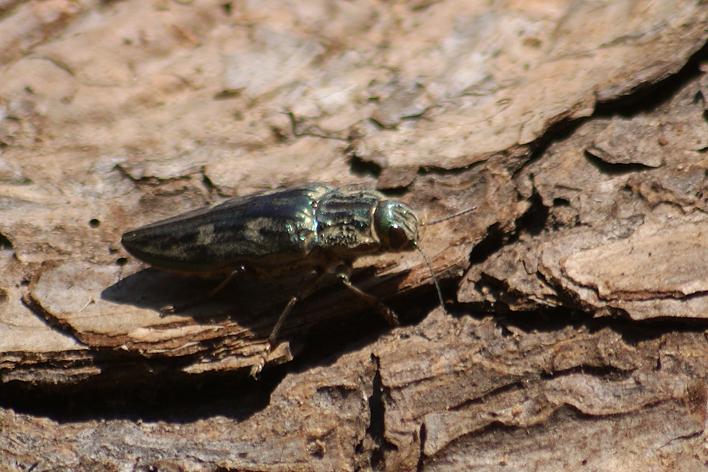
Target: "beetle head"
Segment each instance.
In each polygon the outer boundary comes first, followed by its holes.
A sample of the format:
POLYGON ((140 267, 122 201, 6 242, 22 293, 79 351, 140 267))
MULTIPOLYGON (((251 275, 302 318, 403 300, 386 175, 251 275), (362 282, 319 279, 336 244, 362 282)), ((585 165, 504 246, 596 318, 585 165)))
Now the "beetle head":
POLYGON ((418 238, 418 220, 413 211, 406 204, 391 200, 384 200, 379 203, 374 213, 374 223, 376 232, 384 249, 392 251, 406 251, 415 249, 418 238))

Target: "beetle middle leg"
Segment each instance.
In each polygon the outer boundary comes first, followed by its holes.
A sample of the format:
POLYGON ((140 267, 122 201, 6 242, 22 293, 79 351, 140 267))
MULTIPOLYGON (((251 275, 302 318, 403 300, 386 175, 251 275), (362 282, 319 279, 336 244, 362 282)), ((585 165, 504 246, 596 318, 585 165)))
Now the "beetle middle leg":
POLYGON ((286 318, 291 312, 296 303, 308 297, 324 277, 333 273, 342 284, 356 295, 378 311, 392 327, 399 326, 399 322, 398 317, 394 311, 387 306, 376 297, 365 292, 352 284, 349 278, 350 266, 343 263, 330 266, 325 270, 320 269, 316 271, 316 275, 304 283, 296 295, 292 296, 283 310, 275 324, 268 339, 268 343, 265 351, 260 355, 256 364, 251 368, 250 375, 255 379, 265 365, 269 354, 275 346, 280 331, 286 318))
POLYGON ((178 305, 167 305, 160 308, 160 315, 164 316, 177 313, 206 302, 210 300, 220 292, 237 276, 241 274, 246 270, 245 266, 241 265, 230 272, 228 276, 209 292, 206 296, 178 305))
POLYGON ((314 276, 306 281, 301 287, 296 294, 292 296, 278 318, 268 338, 268 343, 264 352, 260 355, 256 364, 251 368, 250 375, 256 378, 265 365, 269 354, 276 344, 279 333, 286 319, 291 312, 296 303, 306 298, 312 293, 319 283, 328 273, 327 271, 317 270, 314 276))

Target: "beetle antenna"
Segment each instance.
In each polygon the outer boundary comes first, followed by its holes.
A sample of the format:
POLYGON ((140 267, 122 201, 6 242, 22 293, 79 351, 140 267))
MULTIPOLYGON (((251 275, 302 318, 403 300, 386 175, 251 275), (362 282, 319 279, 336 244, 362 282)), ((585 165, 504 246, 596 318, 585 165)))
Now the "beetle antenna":
POLYGON ((419 226, 428 226, 436 224, 464 215, 473 211, 477 209, 477 206, 473 206, 468 208, 447 216, 432 221, 426 222, 421 222, 419 226))
POLYGON ((422 257, 426 264, 430 272, 433 282, 435 286, 440 303, 440 305, 445 312, 446 310, 445 305, 441 289, 437 278, 434 273, 432 265, 429 259, 426 255, 416 243, 415 246, 416 249, 422 257))

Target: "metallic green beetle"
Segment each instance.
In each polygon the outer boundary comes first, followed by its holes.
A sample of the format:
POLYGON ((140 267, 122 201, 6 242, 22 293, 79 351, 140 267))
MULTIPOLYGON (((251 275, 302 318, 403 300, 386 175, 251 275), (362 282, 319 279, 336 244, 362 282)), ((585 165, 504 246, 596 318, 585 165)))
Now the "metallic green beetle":
MULTIPOLYGON (((121 242, 128 252, 137 258, 159 269, 187 273, 215 275, 222 273, 228 277, 209 294, 217 293, 238 273, 248 270, 264 277, 295 271, 309 271, 315 273, 289 301, 277 321, 268 340, 268 349, 250 372, 255 377, 264 366, 268 353, 275 344, 282 324, 296 303, 310 294, 324 275, 333 274, 350 290, 378 310, 392 326, 399 324, 396 314, 377 299, 354 286, 349 279, 353 261, 362 255, 417 250, 419 221, 411 208, 376 191, 339 189, 321 184, 310 184, 231 199, 219 204, 189 212, 124 233, 121 242)), ((175 312, 176 307, 165 307, 162 311, 175 312)))

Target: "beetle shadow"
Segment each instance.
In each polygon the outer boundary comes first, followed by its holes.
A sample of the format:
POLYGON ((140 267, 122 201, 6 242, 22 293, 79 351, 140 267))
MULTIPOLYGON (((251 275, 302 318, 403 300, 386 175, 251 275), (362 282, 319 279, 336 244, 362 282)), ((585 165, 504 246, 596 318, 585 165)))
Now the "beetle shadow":
MULTIPOLYGON (((249 377, 247 369, 189 374, 181 369, 194 363, 201 354, 172 357, 150 356, 138 351, 95 347, 92 351, 93 361, 102 373, 85 383, 54 386, 50 390, 26 388, 23 384, 11 385, 0 392, 0 405, 64 421, 103 419, 128 419, 161 420, 180 423, 221 415, 241 421, 266 408, 270 402, 270 396, 289 372, 303 371, 318 365, 328 365, 343 355, 370 343, 389 329, 381 317, 334 281, 324 283, 302 303, 298 304, 285 326, 281 339, 289 341, 295 352, 294 362, 268 366, 257 381, 249 377)), ((302 278, 301 274, 276 281, 245 277, 232 281, 221 296, 178 315, 192 318, 197 323, 224 323, 224 319, 231 318, 243 327, 258 324, 266 337, 286 301, 297 288, 302 278)), ((171 274, 151 269, 145 269, 126 277, 103 290, 101 297, 110 302, 157 310, 166 304, 184 302, 208 293, 219 281, 171 274)), ((384 295, 400 284, 403 274, 384 278, 373 277, 372 271, 365 269, 356 272, 352 277, 355 284, 375 295, 384 295)), ((400 304, 407 295, 385 301, 401 315, 400 304)), ((203 346, 208 353, 220 350, 219 341, 210 346, 210 341, 203 346)))
MULTIPOLYGON (((152 310, 159 312, 165 305, 188 306, 170 315, 191 318, 198 323, 220 322, 228 318, 247 328, 257 328, 264 325, 269 329, 292 296, 298 292, 306 278, 304 274, 291 274, 265 279, 258 278, 246 272, 230 281, 219 293, 212 297, 207 295, 225 279, 176 274, 147 267, 122 279, 101 291, 101 298, 109 302, 152 310)), ((372 308, 339 284, 334 275, 320 283, 311 294, 296 304, 286 324, 291 324, 294 318, 302 316, 312 320, 337 318, 372 308)), ((389 293, 395 293, 406 272, 383 278, 374 276, 373 269, 357 269, 352 276, 353 284, 376 297, 389 293)), ((265 331, 264 337, 270 333, 265 331)))
POLYGON ((237 277, 228 283, 219 293, 212 297, 207 296, 224 278, 209 278, 176 274, 147 268, 130 275, 103 290, 100 298, 113 303, 134 306, 159 312, 164 307, 169 305, 180 306, 189 305, 169 316, 181 316, 191 318, 198 322, 220 321, 230 316, 248 328, 250 319, 262 317, 264 313, 275 309, 280 304, 286 303, 288 290, 297 290, 297 280, 283 280, 263 282, 247 275, 237 277))
MULTIPOLYGON (((205 347, 210 344, 218 344, 231 333, 240 338, 243 329, 251 330, 254 341, 264 341, 269 336, 278 317, 292 296, 297 293, 306 278, 304 274, 291 274, 265 280, 245 274, 232 280, 220 293, 211 298, 204 297, 223 280, 178 275, 149 268, 135 273, 104 289, 100 297, 108 301, 158 311, 166 305, 192 303, 190 307, 169 315, 183 317, 188 324, 219 325, 226 327, 218 339, 200 341, 205 347)), ((348 290, 333 277, 324 279, 305 299, 298 301, 282 327, 278 340, 289 342, 294 357, 300 357, 299 348, 308 349, 310 342, 304 342, 313 333, 324 331, 334 333, 341 329, 342 337, 330 343, 331 336, 324 335, 325 342, 319 341, 317 345, 325 347, 331 343, 333 348, 322 351, 325 357, 337 357, 336 352, 344 353, 349 339, 348 333, 357 331, 359 337, 391 328, 379 312, 348 290)), ((373 267, 354 270, 351 277, 353 284, 365 292, 378 298, 400 315, 405 313, 401 323, 421 318, 416 314, 410 315, 412 307, 408 302, 403 312, 398 302, 411 296, 410 292, 389 298, 385 295, 396 293, 406 275, 406 271, 385 277, 375 277, 373 267)), ((319 355, 314 353, 316 363, 319 355)), ((413 303, 414 308, 421 304, 413 303)))

